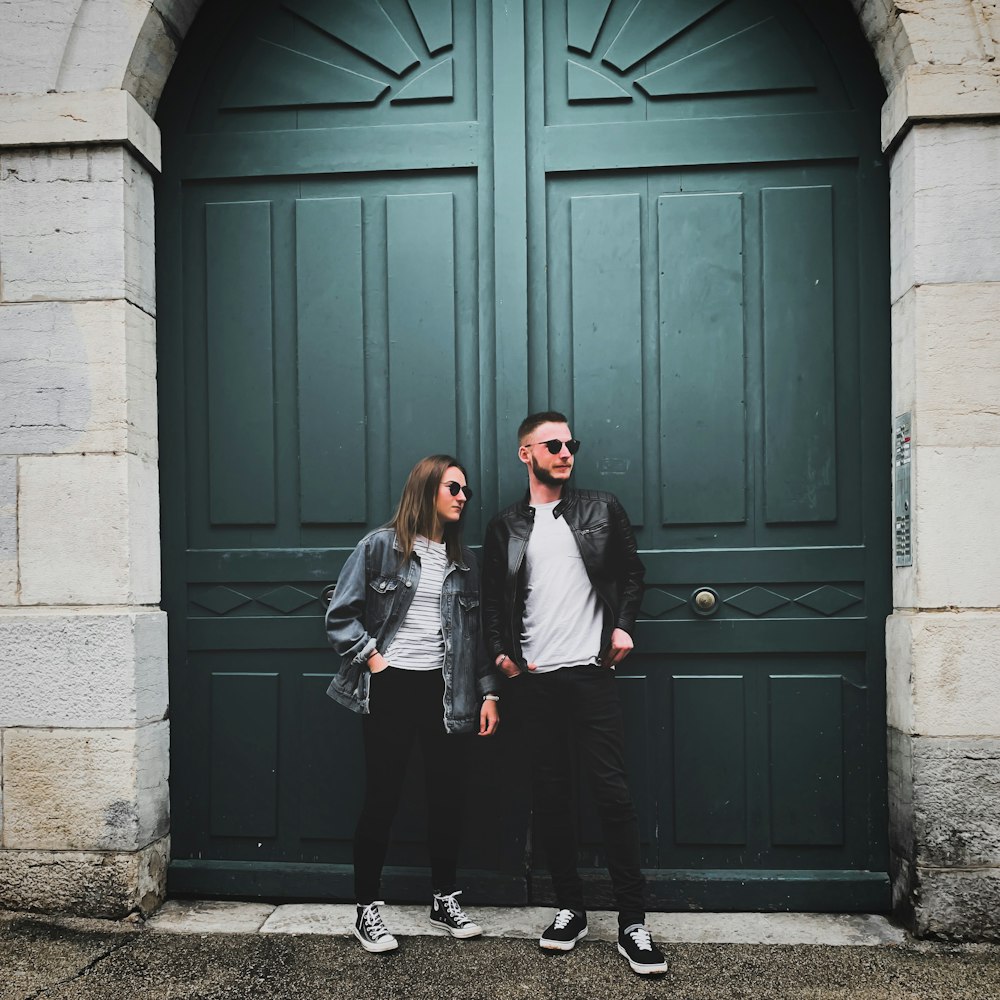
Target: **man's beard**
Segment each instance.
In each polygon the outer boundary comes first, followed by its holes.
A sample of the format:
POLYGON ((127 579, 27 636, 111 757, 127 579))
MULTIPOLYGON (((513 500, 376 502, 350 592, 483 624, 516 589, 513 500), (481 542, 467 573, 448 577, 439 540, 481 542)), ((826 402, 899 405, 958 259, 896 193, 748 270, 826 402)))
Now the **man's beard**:
POLYGON ((536 458, 532 455, 532 468, 535 478, 541 483, 548 486, 556 487, 560 487, 566 484, 568 477, 565 479, 557 478, 551 474, 548 470, 541 467, 538 463, 536 458))

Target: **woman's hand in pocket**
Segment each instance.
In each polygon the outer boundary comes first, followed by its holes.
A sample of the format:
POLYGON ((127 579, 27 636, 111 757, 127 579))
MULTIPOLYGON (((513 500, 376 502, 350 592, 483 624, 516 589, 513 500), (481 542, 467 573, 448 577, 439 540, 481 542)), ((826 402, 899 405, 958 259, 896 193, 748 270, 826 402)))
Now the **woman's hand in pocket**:
POLYGON ((382 654, 375 650, 367 660, 367 665, 370 673, 375 674, 383 671, 390 665, 382 654))

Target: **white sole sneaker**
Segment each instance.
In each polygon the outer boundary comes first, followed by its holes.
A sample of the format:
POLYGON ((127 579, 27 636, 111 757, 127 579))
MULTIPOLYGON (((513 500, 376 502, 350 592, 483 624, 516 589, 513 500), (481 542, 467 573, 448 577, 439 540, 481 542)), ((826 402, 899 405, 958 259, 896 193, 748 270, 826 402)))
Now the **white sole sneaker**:
POLYGON ((619 944, 617 946, 618 951, 628 962, 633 972, 641 975, 648 974, 658 974, 667 973, 670 964, 666 961, 659 964, 640 964, 633 961, 629 956, 626 950, 619 944))
POLYGON ((573 939, 562 941, 548 939, 543 936, 539 938, 539 945, 543 950, 563 951, 563 952, 572 950, 575 946, 577 942, 587 936, 589 928, 585 927, 573 939))
POLYGON ((356 926, 351 929, 363 948, 370 953, 381 953, 398 949, 398 940, 391 936, 385 937, 376 942, 368 941, 358 930, 356 926))
POLYGON ((442 933, 446 933, 457 939, 467 939, 480 936, 483 934, 481 927, 475 924, 471 924, 461 928, 453 928, 442 922, 436 921, 432 918, 428 918, 429 926, 442 933))

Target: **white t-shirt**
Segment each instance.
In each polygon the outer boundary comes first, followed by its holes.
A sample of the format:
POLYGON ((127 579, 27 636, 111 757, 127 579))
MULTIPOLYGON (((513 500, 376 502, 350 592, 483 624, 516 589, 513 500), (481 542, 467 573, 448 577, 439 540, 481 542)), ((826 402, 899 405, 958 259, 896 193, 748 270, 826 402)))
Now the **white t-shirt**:
POLYGON ((449 564, 445 542, 438 543, 418 535, 415 541, 414 553, 420 561, 420 577, 411 605, 384 655, 391 667, 406 670, 439 670, 443 667, 445 651, 441 620, 441 602, 443 582, 449 564))
POLYGON ((526 552, 526 592, 521 643, 522 652, 527 662, 536 664, 538 673, 599 661, 603 620, 603 611, 600 598, 590 582, 577 544, 564 518, 553 516, 558 501, 535 506, 534 522, 526 552))

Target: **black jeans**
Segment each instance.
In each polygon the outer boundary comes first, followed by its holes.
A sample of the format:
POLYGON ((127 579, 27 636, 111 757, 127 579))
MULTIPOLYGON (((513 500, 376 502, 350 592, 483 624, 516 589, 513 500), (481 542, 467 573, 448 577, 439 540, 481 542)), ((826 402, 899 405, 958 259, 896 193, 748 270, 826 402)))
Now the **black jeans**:
POLYGON ((434 892, 454 892, 461 823, 464 813, 468 749, 465 736, 446 734, 443 722, 443 678, 440 671, 407 671, 390 667, 371 677, 370 714, 362 718, 365 759, 365 798, 353 841, 356 902, 366 904, 380 898, 381 874, 413 744, 419 742, 423 756, 427 809, 427 839, 434 892))
POLYGON ((519 682, 527 686, 526 696, 533 762, 533 806, 537 830, 547 856, 558 907, 584 911, 583 885, 577 870, 577 819, 573 803, 573 758, 578 751, 581 769, 589 778, 602 828, 609 870, 621 927, 645 921, 644 878, 641 872, 638 823, 625 772, 623 720, 613 671, 601 666, 583 665, 525 677, 519 682))

